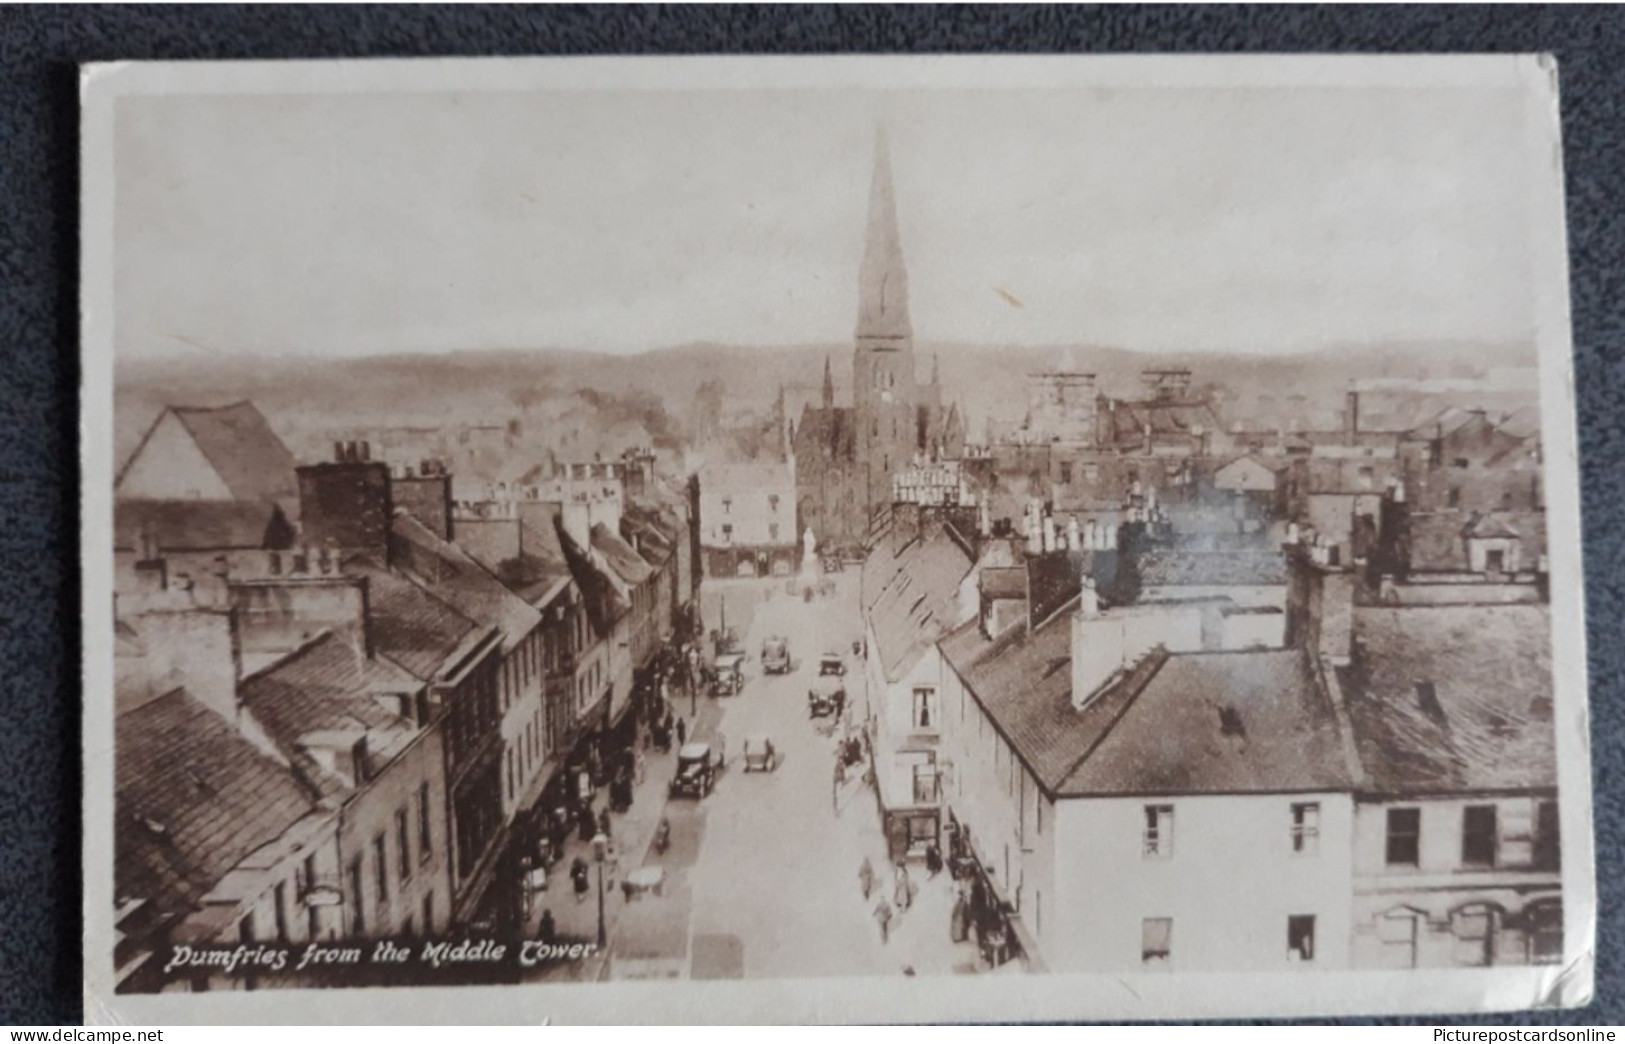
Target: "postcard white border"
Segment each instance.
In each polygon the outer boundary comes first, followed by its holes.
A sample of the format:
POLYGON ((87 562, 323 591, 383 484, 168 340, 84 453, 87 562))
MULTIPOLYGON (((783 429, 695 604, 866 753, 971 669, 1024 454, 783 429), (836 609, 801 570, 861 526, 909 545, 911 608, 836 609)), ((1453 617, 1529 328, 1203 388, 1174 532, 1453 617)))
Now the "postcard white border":
POLYGON ((1595 889, 1576 430, 1556 66, 1550 56, 1119 56, 1071 57, 700 57, 398 60, 91 64, 81 71, 82 563, 86 620, 83 662, 85 1018, 91 1024, 766 1023, 1008 1022, 1416 1014, 1519 1009, 1558 996, 1566 1007, 1587 1004, 1592 996, 1595 940, 1595 889), (534 90, 989 89, 1093 87, 1252 88, 1324 87, 1517 89, 1529 100, 1529 128, 1547 147, 1526 149, 1538 221, 1533 233, 1556 688, 1566 954, 1563 965, 1477 970, 1098 976, 1069 974, 567 985, 120 995, 112 993, 113 635, 105 608, 112 603, 114 116, 117 98, 137 94, 285 94, 534 90))

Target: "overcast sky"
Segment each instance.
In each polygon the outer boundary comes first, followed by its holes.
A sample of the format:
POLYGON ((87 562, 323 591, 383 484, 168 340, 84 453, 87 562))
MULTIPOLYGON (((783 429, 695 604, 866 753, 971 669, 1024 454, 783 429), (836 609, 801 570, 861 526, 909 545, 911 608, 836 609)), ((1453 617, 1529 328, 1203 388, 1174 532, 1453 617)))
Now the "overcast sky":
POLYGON ((1337 344, 1429 339, 1519 341, 1534 331, 1522 94, 1484 90, 1129 90, 965 92, 743 91, 127 97, 119 101, 116 148, 116 331, 118 351, 141 356, 213 353, 364 353, 546 346, 628 353, 704 339, 745 345, 850 341, 855 323, 858 272, 876 121, 888 125, 916 339, 923 341, 1284 352, 1337 344))

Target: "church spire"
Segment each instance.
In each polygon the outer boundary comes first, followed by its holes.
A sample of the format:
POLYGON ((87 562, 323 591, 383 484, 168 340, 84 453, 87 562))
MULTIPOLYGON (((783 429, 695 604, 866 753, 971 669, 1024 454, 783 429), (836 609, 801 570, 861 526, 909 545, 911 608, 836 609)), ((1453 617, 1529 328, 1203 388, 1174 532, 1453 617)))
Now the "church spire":
POLYGON ((861 340, 907 342, 911 337, 907 297, 907 279, 897 222, 894 192, 886 132, 883 126, 877 129, 874 172, 872 176, 865 246, 860 275, 860 304, 856 335, 861 340))
POLYGON ((822 405, 825 410, 832 409, 834 404, 834 390, 830 356, 826 354, 822 388, 822 405))

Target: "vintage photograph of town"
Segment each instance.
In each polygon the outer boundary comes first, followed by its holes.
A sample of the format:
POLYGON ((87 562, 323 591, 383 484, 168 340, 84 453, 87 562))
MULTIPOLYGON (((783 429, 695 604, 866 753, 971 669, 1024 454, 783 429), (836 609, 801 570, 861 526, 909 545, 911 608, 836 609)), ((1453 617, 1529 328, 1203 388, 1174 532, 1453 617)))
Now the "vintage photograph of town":
POLYGON ((113 641, 112 966, 117 993, 691 980, 1452 969, 1561 964, 1566 952, 1544 436, 1539 373, 1527 91, 1442 89, 862 90, 864 89, 132 93, 112 106, 113 480, 111 568, 113 641))

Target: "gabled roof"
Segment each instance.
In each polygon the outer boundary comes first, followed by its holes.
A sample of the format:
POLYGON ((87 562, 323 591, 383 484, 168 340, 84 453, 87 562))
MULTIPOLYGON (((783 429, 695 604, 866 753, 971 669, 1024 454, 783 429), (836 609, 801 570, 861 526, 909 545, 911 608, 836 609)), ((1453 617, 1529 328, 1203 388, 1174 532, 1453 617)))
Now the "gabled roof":
POLYGON ((804 408, 801 420, 795 432, 794 447, 798 463, 824 456, 836 461, 850 463, 856 459, 856 443, 852 409, 845 407, 825 408, 809 404, 804 408))
POLYGON ((293 527, 276 504, 266 501, 212 500, 142 500, 120 499, 114 503, 115 551, 140 551, 144 534, 153 541, 158 551, 183 552, 292 548, 295 537, 293 527))
POLYGON ((144 448, 147 440, 168 415, 172 414, 187 431, 235 499, 277 501, 298 496, 295 458, 252 402, 246 400, 215 408, 170 406, 157 419, 119 474, 120 479, 144 448))
POLYGON ((392 692, 410 694, 423 684, 382 662, 368 660, 363 651, 343 636, 326 632, 291 655, 243 681, 239 692, 244 705, 270 738, 311 784, 330 794, 343 789, 332 775, 321 770, 300 750, 300 738, 319 732, 353 732, 366 735, 369 775, 377 774, 419 731, 415 724, 379 703, 378 694, 392 692))
POLYGON ((415 581, 463 617, 483 627, 496 627, 502 632, 504 652, 516 647, 541 621, 541 616, 532 606, 509 589, 464 550, 444 540, 410 515, 400 513, 391 522, 391 539, 411 552, 403 558, 403 565, 415 581))
POLYGON ((927 539, 913 543, 894 563, 892 575, 875 579, 884 583, 872 601, 868 616, 875 635, 874 653, 879 656, 886 681, 896 681, 903 677, 956 621, 958 589, 974 563, 961 544, 944 527, 927 539))
POLYGON ((1343 686, 1367 785, 1378 792, 1405 794, 1555 787, 1557 783, 1550 614, 1543 604, 1355 608, 1356 663, 1344 673, 1343 686))
POLYGON ((376 655, 392 661, 420 680, 431 681, 478 629, 475 623, 412 581, 361 556, 345 564, 345 571, 365 576, 368 581, 368 613, 371 639, 376 655))
POLYGON ((591 527, 590 538, 593 549, 600 553, 624 584, 635 587, 653 575, 654 570, 622 537, 603 523, 596 523, 591 527))
POLYGON ((594 632, 602 639, 611 635, 615 623, 630 610, 630 596, 624 584, 603 557, 591 547, 582 548, 563 528, 560 520, 555 519, 556 535, 569 566, 573 581, 582 594, 583 604, 594 632))
POLYGON ((293 772, 249 743, 230 724, 179 688, 120 715, 116 720, 115 898, 146 899, 162 921, 186 915, 236 865, 316 810, 313 795, 302 786, 293 772))

